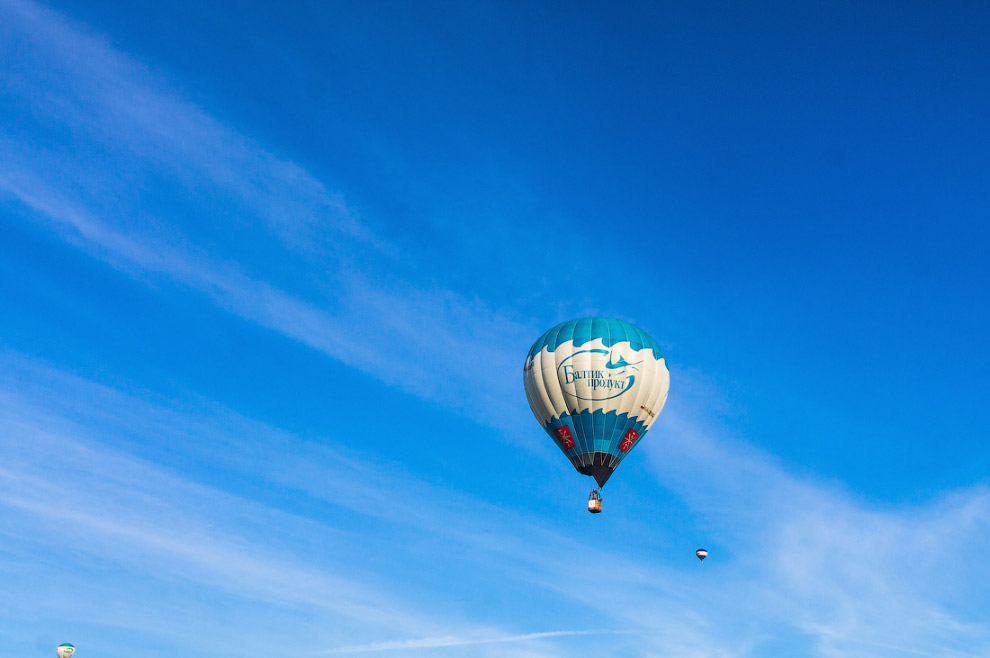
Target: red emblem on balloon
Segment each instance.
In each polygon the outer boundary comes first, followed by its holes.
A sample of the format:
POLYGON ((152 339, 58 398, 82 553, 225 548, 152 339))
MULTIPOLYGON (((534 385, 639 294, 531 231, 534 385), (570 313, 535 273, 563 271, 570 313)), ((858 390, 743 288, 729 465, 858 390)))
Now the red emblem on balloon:
POLYGON ((555 433, 562 442, 565 449, 570 449, 574 447, 575 443, 572 437, 569 427, 565 425, 560 427, 555 430, 555 433))
POLYGON ((639 435, 634 429, 629 429, 626 433, 621 443, 620 442, 619 449, 623 452, 627 452, 632 446, 639 437, 639 435))

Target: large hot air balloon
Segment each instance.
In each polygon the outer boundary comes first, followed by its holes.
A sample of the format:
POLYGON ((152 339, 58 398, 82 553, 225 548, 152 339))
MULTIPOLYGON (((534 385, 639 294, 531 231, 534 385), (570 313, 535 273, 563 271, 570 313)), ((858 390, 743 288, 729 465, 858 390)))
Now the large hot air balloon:
POLYGON ((75 650, 74 645, 67 643, 62 643, 57 648, 57 658, 70 658, 74 654, 75 650))
MULTIPOLYGON (((538 421, 579 472, 593 477, 599 486, 603 486, 621 462, 642 439, 658 416, 667 398, 669 387, 669 374, 662 352, 654 339, 632 324, 619 320, 603 318, 585 318, 562 323, 545 332, 533 345, 527 356, 524 367, 524 384, 530 406, 538 421)), ((601 511, 601 499, 594 490, 589 500, 589 512, 601 511)))

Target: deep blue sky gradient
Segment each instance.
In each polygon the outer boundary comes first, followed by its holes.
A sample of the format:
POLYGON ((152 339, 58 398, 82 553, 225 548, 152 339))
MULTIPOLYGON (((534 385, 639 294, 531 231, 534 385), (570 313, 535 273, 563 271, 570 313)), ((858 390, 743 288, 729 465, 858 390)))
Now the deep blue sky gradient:
POLYGON ((935 487, 966 482, 981 472, 961 467, 960 452, 989 421, 980 403, 989 390, 971 375, 988 366, 982 346, 987 307, 976 302, 987 281, 984 173, 990 167, 986 121, 990 72, 984 40, 987 12, 976 5, 899 7, 773 3, 747 8, 639 7, 619 15, 599 6, 530 8, 442 4, 413 8, 388 3, 298 8, 294 11, 189 7, 181 12, 157 3, 60 5, 91 25, 105 26, 110 40, 126 52, 144 52, 186 97, 286 152, 341 190, 369 224, 423 257, 396 266, 416 278, 502 301, 525 295, 560 305, 575 299, 604 311, 621 312, 645 290, 590 280, 607 261, 655 290, 654 306, 664 324, 652 329, 668 340, 689 341, 694 364, 760 396, 737 421, 772 435, 772 452, 884 496, 910 496, 916 482, 935 487), (510 244, 548 214, 561 242, 537 253, 510 244), (473 224, 513 224, 506 243, 471 239, 473 224), (613 252, 582 250, 583 238, 607 227, 613 252), (622 250, 645 241, 655 245, 655 256, 622 257, 622 250), (534 273, 556 272, 560 278, 534 286, 534 273), (796 383, 815 410, 792 398, 796 383), (890 471, 862 466, 885 461, 890 471))

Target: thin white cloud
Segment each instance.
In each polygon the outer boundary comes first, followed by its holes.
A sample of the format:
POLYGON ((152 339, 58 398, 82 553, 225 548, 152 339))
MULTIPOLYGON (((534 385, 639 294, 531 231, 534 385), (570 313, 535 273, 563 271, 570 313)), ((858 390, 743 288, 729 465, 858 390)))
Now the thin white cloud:
MULTIPOLYGON (((51 9, 23 0, 6 0, 0 9, 12 64, 28 57, 32 67, 11 66, 5 73, 5 91, 31 103, 36 112, 70 128, 77 141, 87 139, 108 149, 125 161, 113 171, 117 182, 133 187, 133 174, 167 173, 193 195, 207 188, 210 198, 236 204, 227 220, 247 229, 255 219, 291 248, 306 251, 327 248, 341 236, 387 251, 391 249, 358 220, 340 197, 298 165, 279 157, 227 126, 171 89, 162 76, 116 50, 103 39, 51 9), (38 79, 38 70, 45 71, 48 85, 38 79)), ((124 202, 130 195, 104 178, 107 167, 98 172, 74 169, 75 162, 51 162, 52 182, 72 183, 80 192, 98 192, 124 202)))
POLYGON ((717 547, 711 555, 722 553, 751 578, 751 582, 740 581, 737 574, 726 589, 752 602, 767 623, 775 619, 814 639, 816 656, 907 655, 961 656, 984 655, 990 650, 990 596, 985 585, 990 582, 990 568, 968 558, 964 547, 990 542, 990 488, 977 486, 935 496, 929 502, 887 508, 855 496, 834 482, 817 482, 790 475, 768 457, 714 430, 704 431, 674 411, 667 418, 670 439, 645 450, 662 481, 680 491, 688 505, 702 515, 717 547))
MULTIPOLYGON (((211 405, 202 419, 186 404, 180 413, 46 370, 5 360, 4 371, 12 374, 0 396, 0 426, 9 438, 13 427, 25 446, 52 446, 37 453, 6 447, 4 506, 77 529, 95 549, 123 559, 159 559, 200 584, 283 605, 324 610, 369 626, 351 635, 369 640, 336 647, 337 652, 418 650, 416 643, 451 642, 449 650, 506 638, 539 637, 471 627, 471 620, 425 619, 416 610, 426 593, 393 592, 384 598, 348 577, 324 573, 291 557, 267 554, 244 519, 252 516, 283 531, 300 524, 269 509, 261 514, 215 491, 201 489, 142 464, 64 442, 82 429, 109 443, 120 426, 142 435, 166 434, 220 468, 234 468, 248 478, 316 497, 328 495, 317 483, 335 479, 337 496, 358 513, 382 519, 394 541, 408 530, 437 537, 445 552, 527 589, 546 592, 585 611, 581 616, 628 630, 621 645, 626 655, 771 656, 776 642, 785 642, 797 656, 930 656, 945 658, 983 655, 990 646, 987 618, 987 567, 961 550, 990 541, 990 492, 979 487, 948 494, 924 504, 880 510, 831 484, 795 479, 759 453, 725 438, 717 440, 673 413, 668 431, 645 453, 654 469, 695 508, 696 522, 704 527, 711 556, 703 565, 671 548, 662 528, 656 530, 657 549, 643 554, 590 544, 543 527, 545 523, 450 490, 434 490, 408 477, 363 467, 345 454, 309 456, 304 442, 211 405), (95 496, 69 496, 39 470, 52 464, 51 450, 80 464, 84 475, 97 462, 103 465, 79 484, 95 496), (252 454, 214 462, 239 435, 252 446, 252 454), (227 524, 209 531, 213 509, 242 510, 227 524), (427 511, 402 506, 402 500, 435 500, 427 511), (218 442, 215 450, 194 444, 198 435, 218 442), (405 629, 412 645, 392 639, 405 629), (325 591, 340 592, 341 600, 327 602, 325 591), (169 491, 169 503, 159 500, 156 491, 169 491), (270 451, 262 435, 274 431, 270 451), (579 556, 583 569, 562 556, 579 556)), ((326 551, 335 551, 332 528, 322 527, 326 551)), ((342 570, 350 569, 346 552, 339 555, 342 570)), ((288 536, 313 534, 299 529, 288 536)))
POLYGON ((592 631, 562 630, 489 638, 464 638, 449 636, 443 637, 410 639, 340 647, 318 652, 322 655, 349 654, 452 647, 458 647, 491 644, 504 644, 524 642, 540 639, 575 636, 623 634, 627 631, 592 631))
POLYGON ((210 297, 220 307, 248 321, 283 334, 378 379, 427 399, 442 401, 458 410, 488 408, 517 400, 505 378, 491 376, 518 368, 514 352, 505 344, 531 332, 521 325, 449 290, 422 291, 399 281, 392 290, 375 289, 360 275, 353 273, 339 279, 336 297, 323 308, 243 272, 239 266, 202 255, 192 255, 119 232, 86 211, 61 198, 59 192, 25 173, 0 175, 0 190, 60 227, 67 229, 66 240, 79 244, 103 260, 124 271, 142 276, 162 275, 210 297), (472 387, 472 381, 480 377, 490 382, 487 387, 472 387), (391 344, 401 349, 384 349, 391 344))
MULTIPOLYGON (((371 592, 365 584, 272 556, 259 544, 230 533, 231 529, 220 530, 205 509, 188 501, 207 500, 219 509, 237 510, 245 504, 231 496, 180 480, 137 460, 120 457, 101 449, 89 449, 71 440, 28 425, 16 426, 9 422, 4 424, 4 449, 10 457, 0 469, 0 505, 52 523, 76 545, 106 556, 143 565, 167 565, 167 571, 241 596, 258 597, 271 603, 321 609, 362 622, 417 629, 424 621, 401 612, 382 595, 371 592), (42 473, 35 459, 18 458, 10 440, 43 445, 50 465, 58 465, 59 478, 42 473)), ((254 511, 278 524, 279 514, 258 505, 254 511)))
MULTIPOLYGON (((171 590, 178 579, 190 584, 194 601, 224 597, 268 607, 308 631, 308 636, 291 642, 301 647, 324 644, 332 637, 455 633, 459 636, 508 636, 497 625, 471 622, 458 615, 425 613, 420 601, 437 596, 430 592, 411 599, 362 565, 371 542, 401 541, 404 533, 392 529, 383 537, 359 535, 334 527, 332 516, 315 520, 279 510, 194 482, 146 461, 120 454, 86 437, 101 430, 75 414, 54 414, 43 406, 27 404, 24 395, 6 390, 0 393, 0 452, 6 456, 0 468, 0 535, 6 545, 30 552, 32 569, 49 553, 57 557, 46 578, 72 565, 85 572, 100 564, 98 583, 77 585, 77 596, 89 596, 108 580, 119 588, 107 604, 120 608, 139 577, 152 577, 171 590), (306 620, 321 622, 312 629, 306 620)), ((102 617, 89 605, 77 612, 96 624, 117 624, 130 629, 154 628, 153 620, 171 599, 142 601, 143 616, 130 609, 125 619, 102 617)), ((157 632, 187 641, 190 647, 214 644, 207 629, 189 636, 184 624, 170 632, 164 628, 157 632)), ((376 496, 380 500, 407 495, 407 483, 371 483, 370 487, 388 486, 376 496)), ((306 655, 282 642, 253 648, 242 655, 267 655, 278 645, 282 655, 306 655)), ((183 434, 182 418, 171 418, 181 426, 159 425, 154 432, 177 442, 183 434)), ((355 496, 346 477, 334 485, 340 496, 355 496)), ((223 434, 222 424, 197 430, 195 421, 184 430, 223 434)), ((6 571, 16 553, 0 555, 0 571, 6 571)), ((31 601, 19 598, 21 610, 32 611, 31 601)), ((285 466, 270 458, 265 468, 278 469, 285 466)), ((170 414, 151 414, 157 422, 170 414)), ((131 429, 142 433, 151 429, 138 426, 131 429)), ((557 655, 549 648, 539 655, 557 655)), ((212 477, 225 477, 216 469, 212 477)), ((446 514, 435 506, 433 514, 446 514)))
POLYGON ((277 156, 174 93, 152 72, 51 10, 18 0, 0 7, 10 54, 52 74, 45 76, 9 73, 5 93, 76 136, 71 150, 0 133, 0 192, 23 205, 64 240, 136 278, 157 285, 177 283, 209 296, 219 308, 289 337, 394 386, 477 417, 473 409, 516 403, 513 386, 485 374, 518 370, 518 356, 537 329, 515 319, 512 312, 441 287, 423 287, 387 273, 388 264, 410 259, 359 220, 341 197, 301 167, 277 156), (176 209, 153 206, 154 197, 133 193, 163 175, 176 209), (478 376, 490 380, 487 387, 470 386, 478 376), (268 237, 272 232, 280 237, 281 250, 268 237))

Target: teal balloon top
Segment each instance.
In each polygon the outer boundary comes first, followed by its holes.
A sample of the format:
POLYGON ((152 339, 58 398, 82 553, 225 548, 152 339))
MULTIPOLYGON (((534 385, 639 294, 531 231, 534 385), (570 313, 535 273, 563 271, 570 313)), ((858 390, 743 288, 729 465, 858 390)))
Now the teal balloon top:
POLYGON ((663 359, 664 355, 655 340, 648 334, 634 325, 618 319, 590 317, 572 320, 561 323, 546 331, 533 345, 527 357, 532 358, 534 354, 546 347, 552 352, 567 341, 573 341, 576 347, 599 338, 603 340, 603 344, 610 347, 614 344, 625 341, 629 342, 631 347, 637 350, 647 347, 651 349, 656 359, 663 359))

